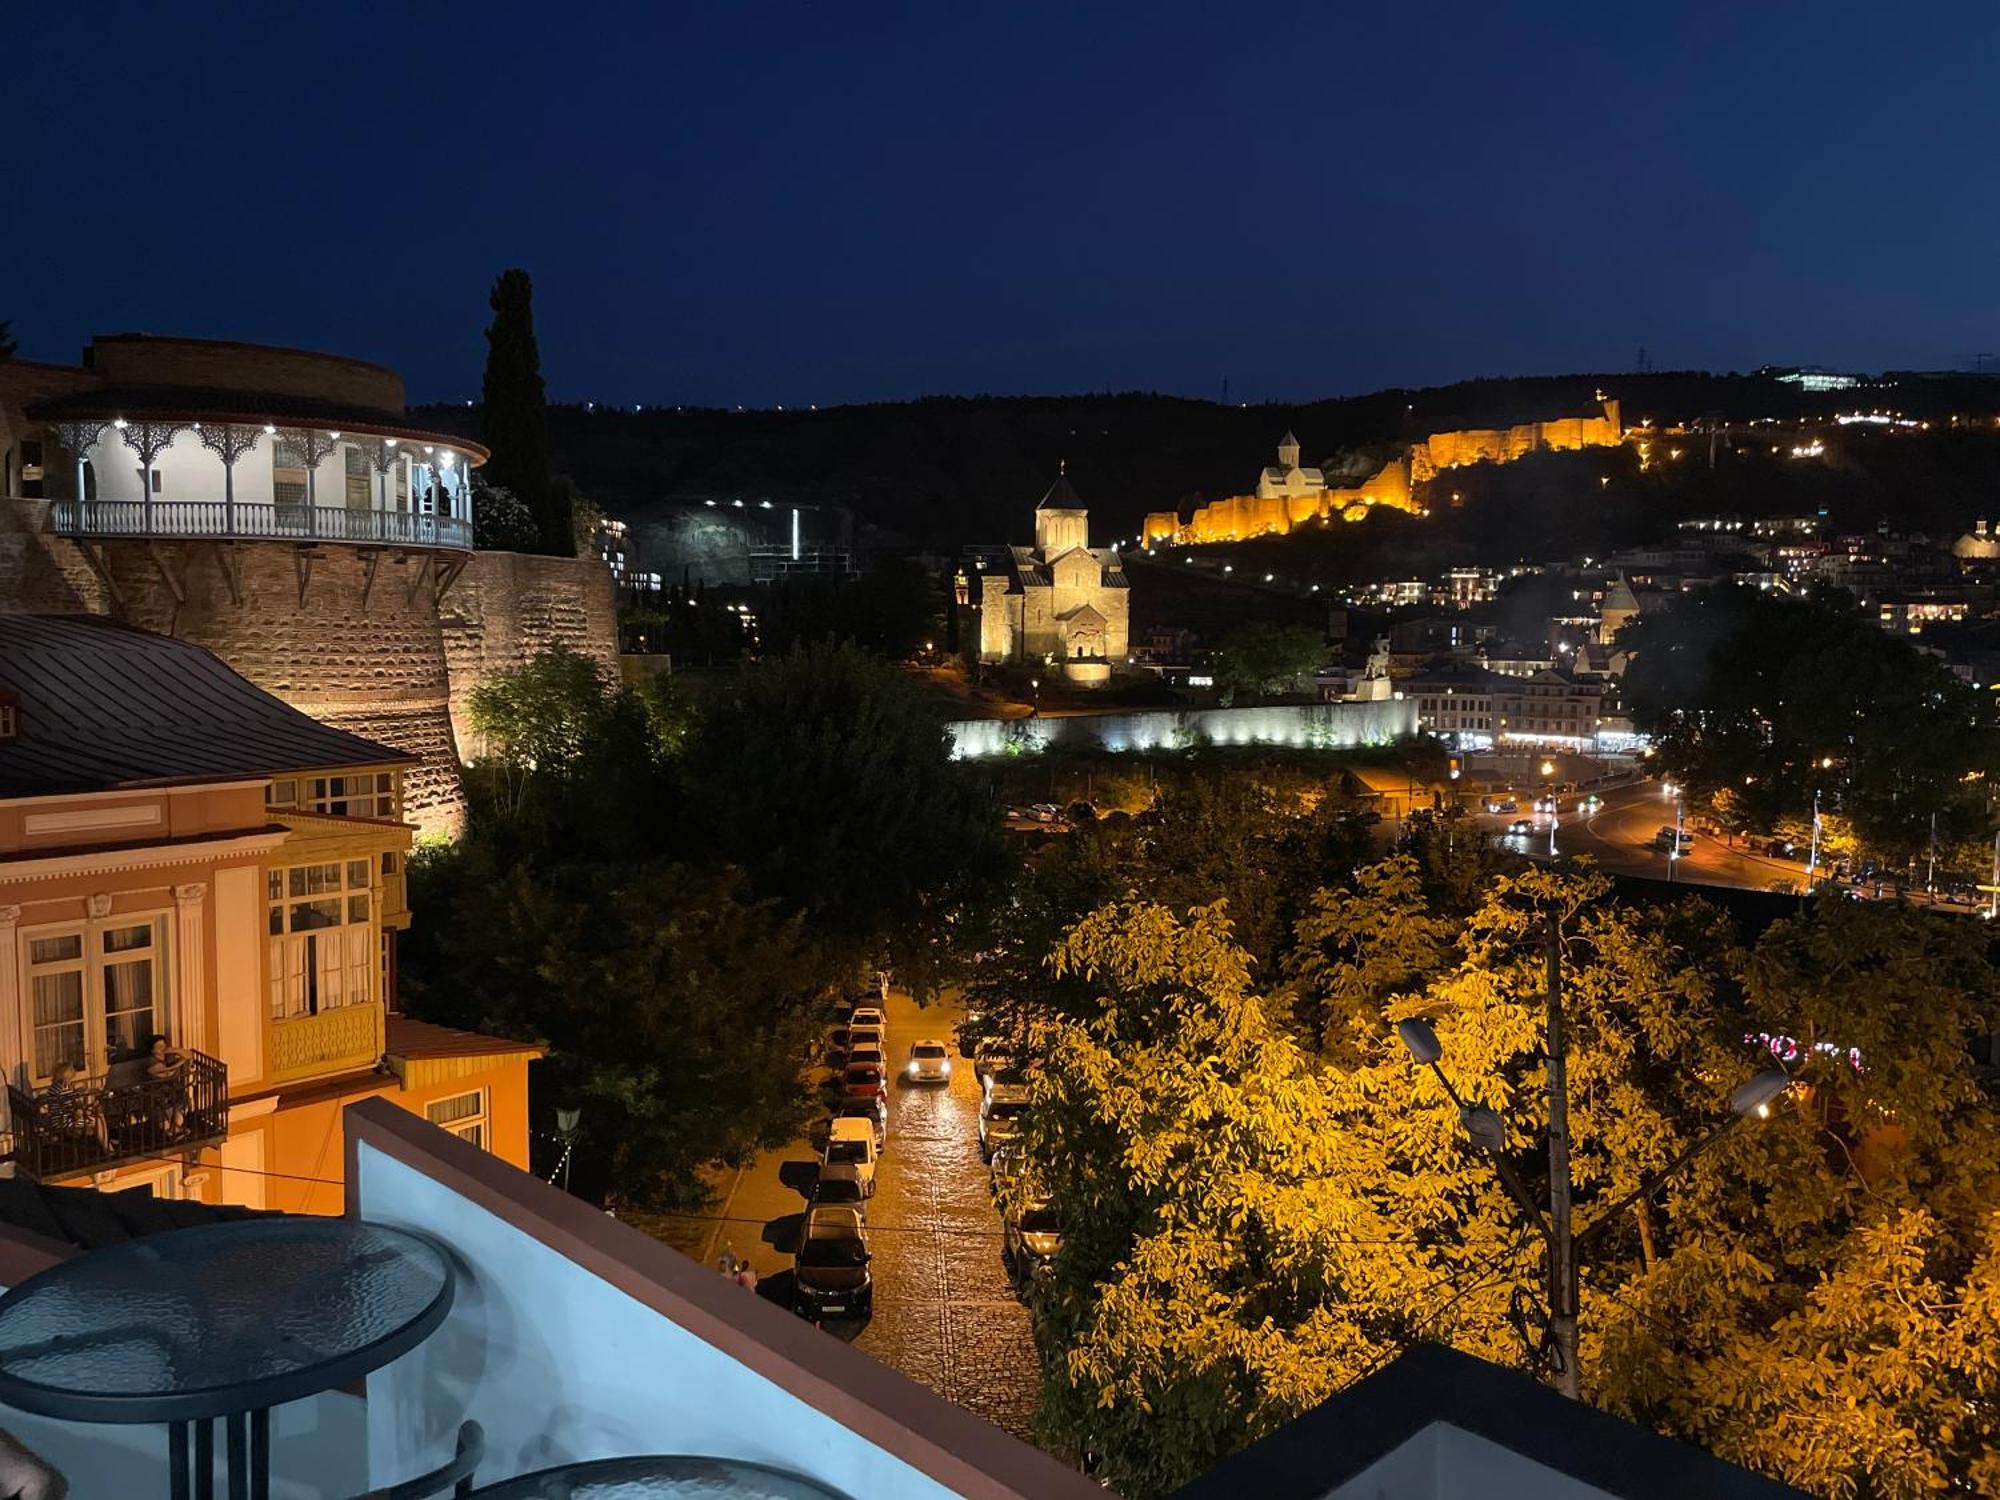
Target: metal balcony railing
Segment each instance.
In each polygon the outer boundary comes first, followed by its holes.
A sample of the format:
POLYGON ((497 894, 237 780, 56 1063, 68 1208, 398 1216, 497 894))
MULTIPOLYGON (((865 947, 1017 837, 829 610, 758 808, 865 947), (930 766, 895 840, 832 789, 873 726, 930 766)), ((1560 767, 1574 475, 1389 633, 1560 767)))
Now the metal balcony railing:
POLYGON ((203 1053, 187 1050, 185 1064, 173 1077, 146 1077, 146 1059, 114 1065, 103 1078, 57 1090, 24 1091, 11 1085, 7 1091, 12 1120, 16 1166, 37 1178, 47 1179, 96 1170, 129 1160, 179 1152, 224 1140, 228 1133, 227 1065, 203 1053))
POLYGON ((472 523, 462 518, 414 512, 237 501, 236 500, 58 500, 51 503, 54 530, 59 535, 87 538, 123 538, 324 541, 470 550, 473 545, 472 523))

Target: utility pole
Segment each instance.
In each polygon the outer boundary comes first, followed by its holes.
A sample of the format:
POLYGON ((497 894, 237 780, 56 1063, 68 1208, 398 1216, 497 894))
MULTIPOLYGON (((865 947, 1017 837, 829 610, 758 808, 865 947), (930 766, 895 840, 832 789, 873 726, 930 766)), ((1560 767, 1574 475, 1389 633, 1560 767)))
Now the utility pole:
MULTIPOLYGON (((1815 881, 1821 828, 1820 811, 1820 793, 1816 789, 1813 804, 1813 814, 1809 858, 1805 887, 1806 894, 1811 894, 1815 881)), ((2000 881, 2000 839, 1996 839, 1996 881, 2000 881)))
POLYGON ((1550 1221, 1549 1266, 1550 1335, 1557 1365, 1553 1373, 1557 1388, 1573 1399, 1580 1398, 1579 1366, 1579 1281, 1574 1236, 1572 1230, 1570 1158, 1566 1081, 1567 1047, 1562 992, 1560 918, 1552 907, 1546 915, 1547 951, 1547 1077, 1549 1093, 1550 1221))

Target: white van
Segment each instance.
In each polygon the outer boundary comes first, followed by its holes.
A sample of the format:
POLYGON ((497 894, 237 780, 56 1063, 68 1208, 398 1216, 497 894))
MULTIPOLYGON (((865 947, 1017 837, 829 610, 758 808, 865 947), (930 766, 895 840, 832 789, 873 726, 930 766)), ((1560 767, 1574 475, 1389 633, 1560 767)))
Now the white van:
POLYGON ((875 1173, 878 1151, 873 1122, 867 1119, 841 1116, 832 1119, 820 1175, 822 1180, 845 1179, 857 1182, 864 1197, 872 1196, 875 1185, 875 1173))

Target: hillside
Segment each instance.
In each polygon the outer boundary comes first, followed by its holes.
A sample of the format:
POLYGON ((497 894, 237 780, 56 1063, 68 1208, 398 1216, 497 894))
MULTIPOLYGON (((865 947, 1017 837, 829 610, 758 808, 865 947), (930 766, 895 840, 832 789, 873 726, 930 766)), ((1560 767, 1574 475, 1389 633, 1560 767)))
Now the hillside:
MULTIPOLYGON (((1023 398, 951 397, 805 411, 551 407, 548 424, 555 463, 612 514, 640 523, 676 499, 737 496, 847 505, 877 540, 949 547, 969 542, 1028 539, 1031 505, 1049 485, 1060 461, 1093 511, 1093 532, 1106 539, 1134 533, 1145 512, 1197 503, 1246 489, 1288 426, 1300 436, 1306 461, 1350 470, 1397 442, 1438 430, 1511 423, 1587 411, 1598 389, 1621 398, 1626 420, 1689 421, 1713 412, 1735 421, 1892 406, 1919 418, 2000 410, 2000 379, 1971 377, 1894 377, 1857 391, 1813 395, 1762 376, 1657 373, 1484 380, 1300 404, 1239 407, 1144 393, 1023 398)), ((1961 510, 1970 490, 1996 493, 1987 453, 1961 474, 1967 453, 1928 466, 1961 510)), ((1702 507, 1767 510, 1768 483, 1727 483, 1714 480, 1687 485, 1702 507)), ((1862 508, 1902 489, 1900 477, 1859 475, 1830 487, 1862 508)), ((425 423, 473 435, 479 426, 477 408, 436 406, 421 412, 425 423)), ((1802 507, 1814 488, 1795 477, 1784 481, 1802 507)))

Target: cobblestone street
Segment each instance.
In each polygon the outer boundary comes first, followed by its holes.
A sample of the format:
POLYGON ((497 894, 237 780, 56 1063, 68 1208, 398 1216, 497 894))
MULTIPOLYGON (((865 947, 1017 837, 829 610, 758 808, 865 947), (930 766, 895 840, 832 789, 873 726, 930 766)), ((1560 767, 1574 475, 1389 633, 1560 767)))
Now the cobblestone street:
MULTIPOLYGON (((828 1324, 829 1335, 849 1338, 861 1350, 1016 1435, 1027 1437, 1038 1379, 1028 1314, 1015 1295, 1000 1259, 1000 1229, 977 1139, 979 1086, 969 1061, 955 1055, 948 1085, 908 1086, 898 1077, 912 1041, 935 1037, 950 1045, 958 1010, 943 1004, 921 1009, 899 992, 888 1005, 885 1055, 892 1066, 888 1136, 868 1214, 875 1283, 873 1316, 865 1323, 828 1324)), ((810 1140, 767 1154, 723 1184, 722 1222, 708 1225, 697 1251, 711 1265, 725 1246, 750 1258, 762 1279, 760 1291, 781 1301, 790 1299, 792 1252, 815 1175, 816 1149, 810 1140)), ((675 1235, 692 1253, 697 1246, 675 1235)))

